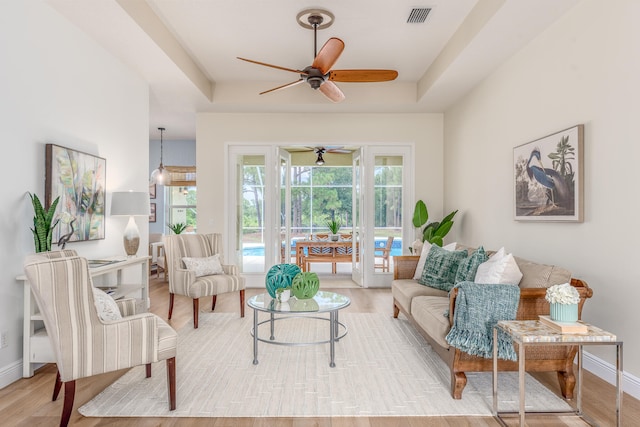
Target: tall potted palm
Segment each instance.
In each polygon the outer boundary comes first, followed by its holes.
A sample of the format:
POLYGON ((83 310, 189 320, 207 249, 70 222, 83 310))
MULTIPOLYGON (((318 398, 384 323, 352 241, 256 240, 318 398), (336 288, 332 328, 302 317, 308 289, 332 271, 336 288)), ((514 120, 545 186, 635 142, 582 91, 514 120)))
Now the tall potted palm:
POLYGON ((413 222, 414 226, 419 229, 426 224, 425 228, 422 231, 420 239, 423 243, 425 241, 438 246, 442 246, 444 237, 446 236, 453 226, 453 218, 459 210, 453 211, 439 222, 431 222, 427 224, 429 217, 428 211, 426 205, 422 200, 418 200, 414 209, 413 222))

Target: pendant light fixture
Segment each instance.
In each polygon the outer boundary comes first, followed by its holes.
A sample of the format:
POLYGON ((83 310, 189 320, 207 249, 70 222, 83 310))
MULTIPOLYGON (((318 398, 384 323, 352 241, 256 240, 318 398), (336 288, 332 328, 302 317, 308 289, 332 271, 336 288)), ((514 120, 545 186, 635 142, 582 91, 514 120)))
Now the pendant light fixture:
POLYGON ((325 162, 322 156, 322 154, 326 151, 322 148, 319 148, 316 150, 317 158, 315 163, 319 166, 322 166, 325 162))
POLYGON ((160 162, 159 167, 152 172, 150 178, 150 184, 169 185, 171 182, 171 177, 169 172, 164 168, 163 163, 163 133, 166 129, 162 127, 158 127, 161 133, 161 143, 160 162))

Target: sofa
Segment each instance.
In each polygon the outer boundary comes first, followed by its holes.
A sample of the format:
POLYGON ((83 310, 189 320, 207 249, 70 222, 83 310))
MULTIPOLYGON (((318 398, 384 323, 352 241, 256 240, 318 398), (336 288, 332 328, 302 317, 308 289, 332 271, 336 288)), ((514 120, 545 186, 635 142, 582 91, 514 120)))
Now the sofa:
MULTIPOLYGON (((466 372, 491 372, 493 368, 493 359, 471 355, 449 345, 445 338, 453 325, 457 288, 453 288, 450 292, 421 284, 414 278, 419 259, 417 255, 394 256, 394 278, 392 285, 394 319, 401 313, 412 323, 449 367, 451 376, 451 394, 454 399, 460 399, 467 382, 466 372)), ((584 281, 573 278, 568 270, 557 266, 540 264, 513 256, 522 275, 518 285, 520 290, 516 320, 537 320, 540 315, 549 315, 550 305, 545 299, 546 287, 567 282, 577 289, 580 296, 578 311, 580 317, 585 300, 594 294, 584 281)), ((526 371, 531 372, 556 371, 562 394, 567 399, 572 399, 576 380, 573 369, 573 361, 578 349, 577 346, 529 346, 526 350, 526 371)), ((518 361, 498 359, 498 371, 518 371, 518 361)), ((458 245, 455 250, 466 249, 470 254, 473 249, 458 245)), ((517 344, 513 344, 517 353, 517 344)))

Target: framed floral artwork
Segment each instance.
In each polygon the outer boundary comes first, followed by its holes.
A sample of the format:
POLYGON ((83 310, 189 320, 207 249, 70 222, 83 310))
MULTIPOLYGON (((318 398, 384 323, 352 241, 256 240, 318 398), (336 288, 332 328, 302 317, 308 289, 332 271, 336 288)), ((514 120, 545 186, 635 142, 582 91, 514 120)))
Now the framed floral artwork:
POLYGON ((52 241, 54 245, 63 237, 69 242, 105 239, 106 163, 105 159, 86 153, 53 144, 46 144, 45 151, 45 203, 48 207, 55 198, 60 197, 56 215, 60 220, 58 226, 53 230, 52 241))
POLYGON ((524 144, 514 148, 514 179, 515 221, 562 221, 583 222, 583 150, 584 124, 572 127, 524 144))

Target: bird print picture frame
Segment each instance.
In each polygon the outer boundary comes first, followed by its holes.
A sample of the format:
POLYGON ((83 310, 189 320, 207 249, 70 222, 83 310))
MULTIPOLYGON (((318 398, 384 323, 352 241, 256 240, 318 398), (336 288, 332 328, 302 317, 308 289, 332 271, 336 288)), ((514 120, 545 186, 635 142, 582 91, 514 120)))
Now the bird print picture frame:
POLYGON ((53 229, 52 240, 52 247, 59 247, 68 242, 105 239, 106 160, 93 155, 53 144, 46 144, 45 151, 45 202, 48 207, 56 197, 60 197, 55 218, 59 219, 58 226, 53 229))
POLYGON ((514 193, 515 221, 532 221, 583 222, 583 151, 584 125, 580 124, 519 146, 514 148, 514 193))

